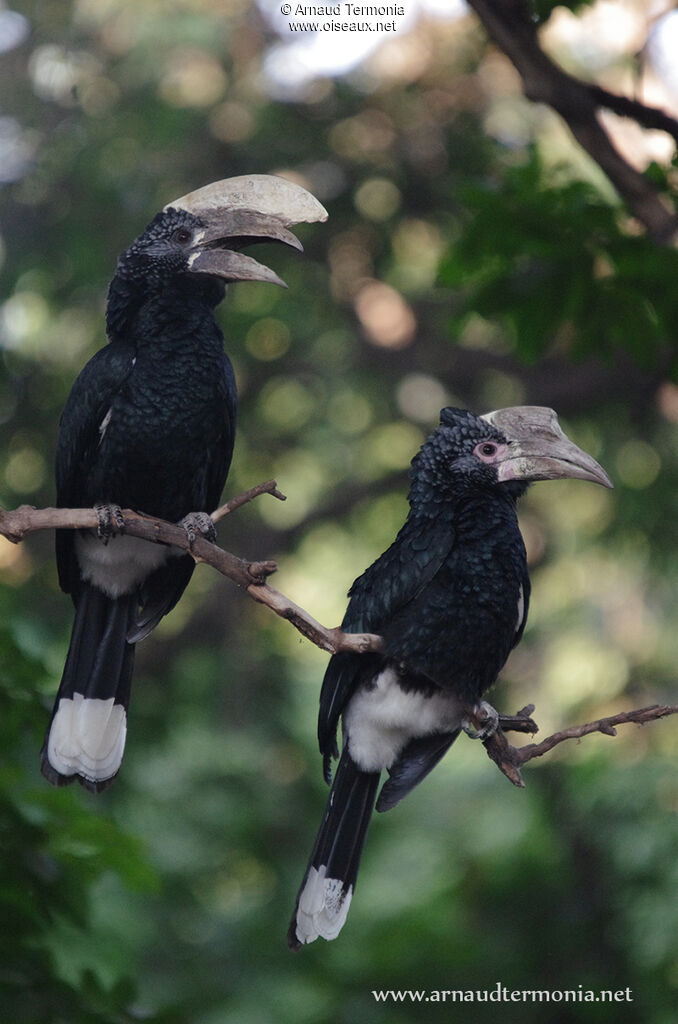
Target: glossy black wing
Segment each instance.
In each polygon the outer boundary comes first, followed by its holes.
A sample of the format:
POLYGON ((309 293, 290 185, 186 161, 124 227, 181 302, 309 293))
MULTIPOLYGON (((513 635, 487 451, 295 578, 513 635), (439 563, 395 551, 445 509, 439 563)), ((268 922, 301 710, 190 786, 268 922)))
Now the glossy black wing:
MULTIPOLYGON (((107 413, 115 395, 123 385, 134 365, 134 352, 131 347, 117 343, 107 345, 96 353, 79 374, 74 384, 61 417, 55 464, 57 507, 82 507, 84 499, 84 482, 100 441, 107 413)), ((79 577, 73 551, 73 530, 57 530, 56 535, 56 552, 60 586, 67 594, 74 591, 79 577)))
POLYGON ((232 366, 228 358, 224 353, 222 366, 223 372, 218 384, 219 407, 217 420, 218 428, 207 452, 205 508, 200 511, 213 512, 217 508, 228 474, 232 458, 236 431, 237 409, 237 394, 232 366))
MULTIPOLYGON (((196 489, 201 492, 198 505, 203 506, 186 511, 204 511, 211 514, 218 506, 231 463, 236 429, 237 395, 232 367, 229 358, 224 354, 222 366, 223 370, 221 379, 217 383, 217 403, 214 419, 214 429, 210 431, 203 455, 203 484, 196 489)), ((190 555, 185 555, 171 559, 153 573, 145 582, 141 590, 141 608, 134 627, 128 635, 128 642, 135 643, 147 636, 164 616, 175 607, 192 576, 196 564, 190 555)))
MULTIPOLYGON (((391 618, 406 607, 434 577, 452 549, 455 538, 452 524, 438 520, 409 517, 393 544, 355 581, 349 592, 349 604, 341 627, 347 632, 365 632, 378 633, 391 618)), ((341 652, 330 659, 321 688, 318 730, 319 747, 323 754, 336 756, 336 732, 340 716, 364 673, 373 671, 381 656, 341 652)))
POLYGON ((376 811, 383 812, 392 808, 433 770, 459 735, 459 730, 448 733, 438 733, 412 739, 401 752, 394 764, 388 770, 389 777, 382 787, 376 806, 376 811))

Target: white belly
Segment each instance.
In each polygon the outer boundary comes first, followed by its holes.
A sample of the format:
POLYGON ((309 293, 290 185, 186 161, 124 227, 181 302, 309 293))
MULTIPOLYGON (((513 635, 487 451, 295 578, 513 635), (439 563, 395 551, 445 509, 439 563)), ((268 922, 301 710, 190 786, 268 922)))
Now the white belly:
POLYGON ((75 549, 83 579, 97 587, 113 599, 133 592, 142 581, 153 571, 165 563, 168 558, 183 553, 181 549, 153 543, 139 538, 121 535, 112 536, 106 545, 93 534, 76 534, 75 549))
POLYGON ((463 715, 457 699, 451 694, 440 692, 430 696, 414 692, 405 692, 398 683, 398 673, 392 668, 386 668, 375 678, 373 688, 360 690, 350 701, 344 716, 344 726, 348 736, 349 752, 355 763, 364 771, 374 772, 390 768, 409 740, 431 734, 449 732, 459 728, 463 715))

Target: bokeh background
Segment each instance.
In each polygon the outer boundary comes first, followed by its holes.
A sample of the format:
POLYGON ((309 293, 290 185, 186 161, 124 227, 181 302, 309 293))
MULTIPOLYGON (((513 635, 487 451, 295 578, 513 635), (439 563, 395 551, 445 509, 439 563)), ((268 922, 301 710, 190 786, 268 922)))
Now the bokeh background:
MULTIPOLYGON (((294 36, 277 4, 245 0, 27 0, 0 8, 2 239, 0 500, 5 507, 53 502, 52 461, 59 414, 76 373, 102 342, 106 288, 118 254, 169 199, 214 179, 247 172, 279 172, 308 186, 329 208, 329 223, 301 229, 306 254, 259 250, 289 284, 287 292, 260 284, 233 285, 219 313, 242 396, 240 428, 227 497, 274 475, 288 501, 262 497, 220 525, 220 543, 243 557, 278 559, 274 584, 329 626, 341 620, 348 585, 390 541, 406 514, 407 464, 447 403, 481 410, 523 402, 554 406, 571 436, 599 459, 615 479, 615 492, 575 482, 538 484, 521 505, 534 585, 530 624, 492 699, 509 713, 534 702, 542 733, 626 709, 675 699, 678 432, 676 252, 654 246, 556 114, 523 98, 517 75, 461 3, 409 0, 394 35, 294 36)), ((67 647, 72 607, 58 589, 50 534, 0 546, 0 1019, 9 1024, 371 1024, 384 1021, 675 1022, 678 1006, 678 723, 674 719, 566 745, 525 769, 526 790, 513 789, 476 745, 462 738, 432 776, 402 805, 372 823, 356 898, 341 938, 289 954, 285 929, 326 795, 314 739, 317 699, 326 656, 227 581, 201 566, 180 605, 138 650, 127 754, 116 785, 97 799, 77 787, 53 791, 38 773, 38 752, 67 647), (632 989, 633 1002, 620 1004, 413 1006, 375 1003, 372 989, 492 989, 498 982, 514 989, 632 989)), ((573 73, 678 113, 672 5, 616 0, 568 9, 541 1, 543 49, 573 73)), ((650 176, 670 207, 677 193, 672 139, 609 115, 605 124, 622 153, 650 176)))

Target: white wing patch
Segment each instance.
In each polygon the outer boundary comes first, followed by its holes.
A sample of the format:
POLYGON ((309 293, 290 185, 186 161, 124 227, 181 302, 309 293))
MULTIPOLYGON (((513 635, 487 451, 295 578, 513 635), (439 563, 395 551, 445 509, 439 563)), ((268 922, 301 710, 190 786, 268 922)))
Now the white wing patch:
POLYGON ((99 427, 99 445, 101 445, 112 416, 112 407, 110 407, 101 423, 99 427))
MULTIPOLYGON (((111 405, 99 426, 99 446, 102 443, 107 429, 111 421, 113 409, 111 405)), ((134 355, 131 365, 133 369, 138 358, 134 355)))
POLYGON ((524 595, 524 589, 522 583, 519 590, 518 605, 518 616, 516 628, 516 632, 519 631, 523 622, 525 606, 524 595))
POLYGON ((298 941, 303 944, 310 943, 320 936, 328 941, 336 938, 345 923, 352 897, 353 887, 349 886, 348 890, 343 890, 341 880, 326 877, 327 866, 323 865, 318 869, 311 867, 303 889, 300 894, 296 918, 296 933, 298 941))
POLYGON ((126 712, 122 705, 114 703, 114 698, 104 699, 87 698, 76 692, 72 698, 61 698, 50 729, 47 750, 48 759, 52 767, 63 776, 79 774, 92 782, 102 782, 114 776, 120 767, 126 741, 126 712))

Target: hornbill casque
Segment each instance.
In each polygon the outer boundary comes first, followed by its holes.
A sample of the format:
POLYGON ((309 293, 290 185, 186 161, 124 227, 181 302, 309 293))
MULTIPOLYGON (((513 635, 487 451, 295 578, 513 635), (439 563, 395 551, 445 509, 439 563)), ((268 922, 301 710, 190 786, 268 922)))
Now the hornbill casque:
POLYGON ((319 743, 329 783, 331 757, 338 757, 337 728, 342 719, 343 746, 325 812, 298 896, 287 939, 293 950, 320 937, 335 939, 345 922, 355 885, 362 850, 383 771, 389 773, 376 801, 376 811, 390 810, 437 765, 466 724, 462 705, 476 707, 522 636, 528 612, 530 588, 525 549, 516 514, 516 502, 532 481, 571 477, 612 487, 605 470, 563 434, 554 411, 540 407, 513 407, 478 416, 456 408, 442 409, 441 422, 412 461, 409 513, 393 544, 352 585, 342 630, 380 634, 384 642, 382 653, 336 653, 330 660, 322 683, 318 729, 319 743))
POLYGON ((98 508, 99 531, 57 530, 56 549, 60 587, 74 599, 75 618, 66 662, 42 752, 42 773, 57 786, 77 780, 95 793, 107 787, 118 772, 123 754, 135 645, 174 607, 191 578, 195 561, 181 549, 111 533, 111 518, 126 507, 170 521, 182 521, 191 538, 196 530, 214 536, 208 513, 216 508, 228 474, 234 444, 237 398, 233 372, 214 313, 230 281, 259 281, 284 284, 274 272, 238 250, 251 243, 272 241, 303 248, 287 226, 327 219, 325 209, 302 187, 275 176, 253 175, 218 181, 169 203, 120 257, 108 294, 106 317, 108 342, 86 365, 75 382, 62 415, 56 455, 57 506, 98 508))

